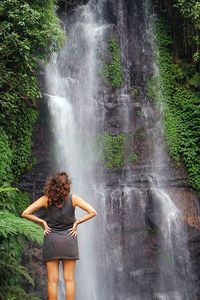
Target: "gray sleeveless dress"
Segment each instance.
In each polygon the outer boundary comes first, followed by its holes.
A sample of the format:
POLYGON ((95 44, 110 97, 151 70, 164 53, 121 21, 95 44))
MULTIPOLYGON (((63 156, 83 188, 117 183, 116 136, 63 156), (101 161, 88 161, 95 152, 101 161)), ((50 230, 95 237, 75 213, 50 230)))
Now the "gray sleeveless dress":
POLYGON ((46 211, 47 213, 47 217, 46 221, 48 225, 51 229, 50 233, 44 236, 43 240, 42 251, 42 258, 43 262, 50 260, 57 259, 72 259, 79 260, 79 254, 78 241, 77 236, 70 236, 69 229, 73 227, 73 223, 76 221, 75 214, 75 210, 72 204, 72 194, 69 194, 68 198, 64 202, 62 207, 60 208, 55 205, 49 206, 46 211))

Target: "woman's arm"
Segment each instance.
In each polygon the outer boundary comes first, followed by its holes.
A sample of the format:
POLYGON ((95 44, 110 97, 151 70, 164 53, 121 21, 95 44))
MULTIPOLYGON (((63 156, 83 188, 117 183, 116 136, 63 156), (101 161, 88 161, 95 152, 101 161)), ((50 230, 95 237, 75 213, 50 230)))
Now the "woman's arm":
POLYGON ((73 227, 70 232, 72 236, 74 235, 76 236, 77 234, 76 229, 79 224, 84 222, 96 216, 97 214, 96 210, 88 203, 81 198, 75 195, 73 195, 72 198, 73 205, 74 207, 77 206, 86 211, 88 214, 80 219, 76 220, 73 227))
POLYGON ((34 215, 33 216, 33 211, 34 212, 43 207, 47 208, 47 200, 48 202, 47 196, 42 196, 37 200, 26 208, 22 213, 21 216, 40 225, 42 225, 45 230, 44 232, 45 234, 50 232, 50 229, 47 224, 46 221, 34 215))

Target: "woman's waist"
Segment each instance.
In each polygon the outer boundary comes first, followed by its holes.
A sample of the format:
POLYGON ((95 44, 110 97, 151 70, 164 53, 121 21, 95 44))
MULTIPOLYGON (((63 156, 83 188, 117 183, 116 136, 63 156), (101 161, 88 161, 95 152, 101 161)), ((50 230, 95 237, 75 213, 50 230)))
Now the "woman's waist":
POLYGON ((51 232, 64 231, 69 229, 73 227, 73 223, 65 224, 54 224, 48 223, 49 228, 50 226, 51 232))

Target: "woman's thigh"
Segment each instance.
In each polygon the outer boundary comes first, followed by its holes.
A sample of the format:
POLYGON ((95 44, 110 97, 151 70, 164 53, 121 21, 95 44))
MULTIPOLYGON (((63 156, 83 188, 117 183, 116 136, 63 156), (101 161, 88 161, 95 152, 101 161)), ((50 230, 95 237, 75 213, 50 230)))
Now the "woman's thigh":
POLYGON ((65 281, 69 281, 74 280, 74 274, 75 270, 76 260, 74 260, 62 259, 63 267, 63 272, 65 281))
POLYGON ((54 282, 58 282, 59 276, 59 260, 57 259, 53 260, 51 260, 46 262, 47 270, 48 277, 48 281, 54 282))

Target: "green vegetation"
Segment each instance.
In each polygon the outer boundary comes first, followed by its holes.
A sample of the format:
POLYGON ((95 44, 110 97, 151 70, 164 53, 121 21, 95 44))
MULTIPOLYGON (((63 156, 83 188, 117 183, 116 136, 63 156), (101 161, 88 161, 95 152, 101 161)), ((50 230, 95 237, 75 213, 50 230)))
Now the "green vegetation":
POLYGON ((138 161, 139 160, 139 156, 136 152, 132 150, 127 156, 127 162, 131 162, 134 163, 138 161))
POLYGON ((105 133, 103 137, 104 152, 105 160, 105 165, 107 168, 122 167, 124 163, 124 146, 125 138, 124 134, 113 135, 111 134, 105 133))
POLYGON ((105 158, 105 167, 109 169, 114 168, 118 168, 122 167, 126 164, 131 163, 135 163, 139 160, 139 156, 135 151, 130 149, 130 139, 132 139, 132 135, 126 135, 122 133, 118 134, 113 134, 105 133, 103 136, 104 160, 105 158))
POLYGON ((37 225, 19 217, 17 214, 18 209, 11 201, 14 197, 16 195, 11 193, 16 192, 13 188, 6 187, 8 188, 0 188, 0 195, 4 194, 4 196, 0 199, 7 200, 7 202, 1 202, 0 219, 0 265, 1 281, 0 286, 1 294, 0 299, 6 299, 10 294, 12 290, 13 292, 12 296, 16 296, 15 288, 18 292, 22 278, 23 278, 29 281, 33 286, 34 283, 28 272, 25 267, 21 266, 21 254, 25 245, 29 239, 30 240, 40 243, 42 242, 42 230, 39 229, 37 225), (8 289, 9 291, 8 295, 5 293, 8 289), (8 196, 9 195, 11 196, 11 200, 8 196), (8 211, 9 208, 11 212, 8 211), (12 212, 13 206, 14 208, 12 212))
POLYGON ((0 3, 0 23, 1 27, 0 34, 0 246, 0 271, 1 275, 0 286, 0 299, 35 299, 39 299, 32 295, 27 295, 20 286, 23 278, 34 284, 32 280, 25 268, 21 264, 21 254, 26 243, 30 240, 41 242, 42 232, 37 225, 21 218, 20 214, 30 202, 29 196, 12 187, 16 185, 20 175, 28 168, 32 165, 33 158, 30 157, 32 133, 34 124, 37 118, 37 110, 38 100, 41 96, 38 80, 38 75, 41 63, 45 63, 51 53, 56 50, 63 44, 64 38, 64 34, 60 27, 59 21, 55 14, 55 4, 54 0, 39 1, 21 0, 2 0, 0 3))
POLYGON ((62 44, 63 38, 63 33, 60 29, 58 20, 54 13, 54 3, 52 0, 44 1, 2 0, 0 4, 0 20, 1 24, 0 39, 0 96, 1 100, 0 105, 0 125, 9 139, 10 147, 12 150, 12 162, 11 167, 15 177, 18 177, 25 168, 29 159, 33 126, 37 117, 37 100, 40 96, 40 90, 37 77, 39 70, 39 62, 45 62, 46 57, 53 51, 55 51, 62 44))
POLYGON ((180 12, 183 17, 184 17, 185 23, 184 30, 185 28, 185 37, 190 40, 191 39, 195 46, 194 55, 193 53, 193 58, 196 62, 200 61, 200 1, 194 0, 189 0, 191 1, 185 0, 176 0, 176 5, 180 12))
POLYGON ((200 61, 200 54, 199 50, 200 42, 200 0, 153 0, 156 10, 158 16, 167 22, 168 26, 172 29, 170 35, 172 39, 173 43, 171 50, 172 57, 174 62, 178 63, 180 60, 184 60, 188 62, 192 60, 196 65, 199 71, 199 65, 196 64, 200 61))
POLYGON ((200 154, 199 142, 200 130, 200 104, 199 99, 200 95, 198 83, 199 74, 194 63, 189 64, 182 61, 178 64, 174 64, 171 49, 172 42, 170 29, 165 22, 156 20, 155 25, 155 30, 156 46, 155 55, 159 68, 159 74, 155 74, 148 82, 148 95, 158 101, 162 105, 163 120, 167 145, 172 158, 176 161, 179 166, 181 161, 183 161, 188 171, 189 177, 189 181, 196 190, 200 191, 200 162, 199 158, 200 154))
POLYGON ((108 47, 112 57, 112 59, 111 63, 105 65, 103 72, 104 76, 106 77, 113 87, 118 87, 122 86, 123 82, 122 68, 121 61, 121 57, 120 48, 117 41, 115 39, 111 39, 109 42, 109 47, 108 47))
POLYGON ((135 87, 133 87, 131 91, 134 97, 135 96, 139 96, 140 95, 140 91, 139 88, 135 87))
POLYGON ((22 288, 18 287, 15 288, 11 287, 5 287, 5 288, 2 294, 0 294, 0 300, 22 300, 20 299, 27 300, 41 300, 41 298, 39 298, 33 294, 32 293, 26 294, 24 290, 22 288))

